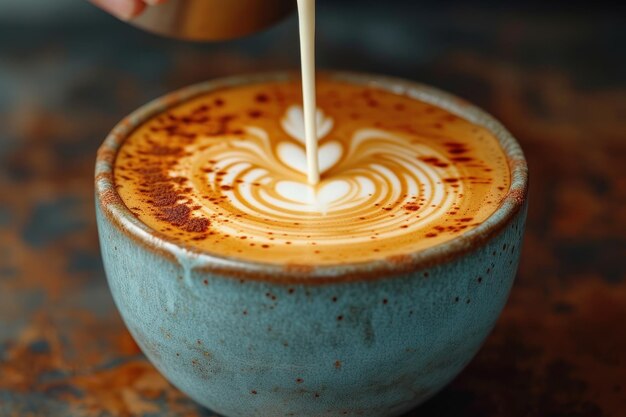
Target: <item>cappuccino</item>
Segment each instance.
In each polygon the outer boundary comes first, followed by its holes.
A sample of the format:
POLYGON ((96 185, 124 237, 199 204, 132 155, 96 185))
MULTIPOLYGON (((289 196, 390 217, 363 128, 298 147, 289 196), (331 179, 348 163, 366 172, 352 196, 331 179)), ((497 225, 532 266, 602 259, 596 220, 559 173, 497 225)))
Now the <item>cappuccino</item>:
POLYGON ((496 137, 489 131, 443 109, 401 94, 322 77, 317 82, 317 111, 315 115, 320 181, 312 185, 307 179, 306 139, 300 82, 292 81, 261 83, 224 88, 197 97, 164 112, 143 123, 125 140, 114 164, 114 181, 123 202, 141 221, 170 240, 214 255, 267 263, 321 265, 362 262, 413 253, 452 239, 483 223, 499 206, 511 185, 508 161, 496 137))

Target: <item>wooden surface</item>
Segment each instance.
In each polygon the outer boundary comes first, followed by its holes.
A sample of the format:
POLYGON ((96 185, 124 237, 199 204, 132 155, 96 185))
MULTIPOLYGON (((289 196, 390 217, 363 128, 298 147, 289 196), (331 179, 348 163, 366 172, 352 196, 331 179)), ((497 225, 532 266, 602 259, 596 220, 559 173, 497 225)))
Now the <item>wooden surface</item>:
MULTIPOLYGON (((620 417, 626 414, 626 67, 624 22, 619 13, 530 9, 516 13, 506 9, 454 8, 402 12, 370 5, 348 15, 341 7, 326 4, 320 12, 320 61, 323 66, 388 73, 434 84, 480 104, 509 127, 526 151, 531 171, 530 212, 519 277, 497 327, 473 362, 450 386, 409 416, 482 417, 569 416, 620 417), (385 35, 357 37, 364 27, 385 35)), ((253 39, 210 46, 189 45, 140 33, 80 4, 85 10, 79 19, 65 21, 62 16, 36 23, 0 20, 0 33, 0 416, 143 416, 212 416, 167 383, 145 359, 123 326, 110 297, 100 259, 94 217, 92 175, 95 150, 114 123, 137 106, 169 90, 220 75, 297 66, 297 43, 294 19, 253 39)))

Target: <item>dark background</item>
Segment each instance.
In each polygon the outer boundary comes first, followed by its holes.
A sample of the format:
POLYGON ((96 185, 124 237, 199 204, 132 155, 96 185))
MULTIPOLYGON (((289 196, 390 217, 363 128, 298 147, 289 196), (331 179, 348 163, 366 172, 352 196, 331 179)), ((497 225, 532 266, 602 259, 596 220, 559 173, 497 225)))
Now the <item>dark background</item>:
MULTIPOLYGON (((623 2, 537 1, 318 1, 318 61, 321 67, 384 73, 432 84, 475 102, 500 119, 518 139, 526 152, 531 171, 530 212, 520 271, 509 302, 488 342, 458 379, 410 416, 523 417, 620 417, 626 415, 626 23, 623 2)), ((0 0, 0 416, 211 416, 173 388, 147 362, 125 330, 110 297, 99 256, 93 206, 93 163, 96 149, 111 127, 134 108, 168 91, 217 76, 298 67, 297 27, 294 16, 268 31, 244 40, 205 45, 163 39, 139 31, 80 1, 0 0)))

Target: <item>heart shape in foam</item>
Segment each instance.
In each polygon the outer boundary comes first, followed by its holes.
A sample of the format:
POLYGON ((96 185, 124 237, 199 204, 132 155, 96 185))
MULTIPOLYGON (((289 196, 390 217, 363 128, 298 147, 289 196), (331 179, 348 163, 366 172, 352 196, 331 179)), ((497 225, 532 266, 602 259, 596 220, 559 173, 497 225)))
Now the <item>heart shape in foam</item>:
MULTIPOLYGON (((304 145, 306 142, 305 133, 304 112, 302 106, 294 105, 288 108, 284 117, 281 122, 281 124, 285 132, 304 145)), ((317 135, 318 139, 321 139, 327 135, 332 129, 334 123, 332 118, 326 116, 322 110, 318 108, 316 111, 316 115, 315 119, 317 130, 317 135)))
POLYGON ((293 181, 279 181, 276 185, 275 191, 286 200, 302 205, 304 211, 313 211, 326 212, 330 206, 346 197, 350 191, 350 184, 344 180, 333 180, 321 185, 317 190, 313 187, 305 183, 293 181))
MULTIPOLYGON (((277 148, 277 154, 282 163, 294 170, 304 174, 307 174, 307 163, 306 152, 304 148, 296 144, 289 142, 281 142, 277 148)), ((330 141, 319 147, 318 152, 319 168, 320 174, 325 172, 336 164, 340 159, 343 153, 343 147, 338 141, 330 141)))

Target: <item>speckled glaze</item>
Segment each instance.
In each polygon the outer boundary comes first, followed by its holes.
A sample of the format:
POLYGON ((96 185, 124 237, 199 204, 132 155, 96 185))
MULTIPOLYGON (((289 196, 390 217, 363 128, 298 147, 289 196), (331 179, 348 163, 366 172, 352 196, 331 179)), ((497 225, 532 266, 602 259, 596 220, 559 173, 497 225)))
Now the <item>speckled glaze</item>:
POLYGON ((123 140, 136 125, 173 104, 223 85, 288 78, 292 74, 271 74, 224 79, 192 86, 146 105, 118 125, 100 148, 96 169, 96 205, 102 255, 112 294, 129 330, 150 360, 174 385, 211 410, 229 417, 328 416, 364 416, 379 417, 400 415, 429 398, 455 377, 472 358, 494 325, 506 301, 517 268, 526 214, 527 166, 518 144, 496 120, 468 103, 426 86, 380 76, 334 73, 333 77, 403 93, 439 106, 491 130, 498 137, 508 157, 512 173, 512 185, 501 207, 482 225, 446 243, 407 256, 368 263, 307 268, 290 265, 271 265, 215 256, 172 243, 137 220, 123 204, 112 183, 112 163, 123 140))

